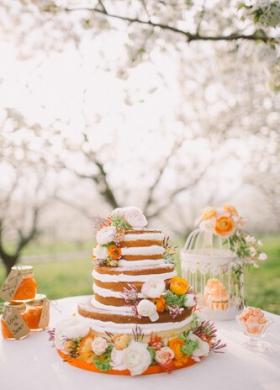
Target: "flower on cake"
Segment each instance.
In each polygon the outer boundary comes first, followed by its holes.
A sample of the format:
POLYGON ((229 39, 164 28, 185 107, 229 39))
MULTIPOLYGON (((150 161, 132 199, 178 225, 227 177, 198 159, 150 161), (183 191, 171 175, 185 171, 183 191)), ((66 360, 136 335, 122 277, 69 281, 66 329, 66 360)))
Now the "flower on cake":
POLYGON ((148 345, 156 350, 157 350, 161 349, 163 346, 163 341, 161 337, 154 333, 151 333, 150 339, 148 345))
POLYGON ((128 335, 124 334, 119 334, 121 335, 114 335, 113 338, 114 347, 118 350, 122 350, 128 346, 130 340, 128 335))
POLYGON ((124 219, 131 227, 136 228, 142 228, 146 226, 147 224, 147 220, 146 218, 140 209, 136 207, 126 207, 122 208, 118 208, 114 210, 113 209, 112 216, 118 216, 124 219))
POLYGON ((109 257, 113 260, 119 260, 121 258, 122 254, 121 252, 121 248, 112 243, 113 244, 109 244, 107 248, 108 248, 108 253, 109 257))
POLYGON ((151 281, 147 281, 142 285, 141 292, 145 298, 157 298, 161 296, 165 290, 165 284, 164 280, 149 280, 151 281))
POLYGON ((179 360, 180 359, 184 356, 183 351, 182 353, 182 348, 184 344, 184 340, 178 337, 174 337, 174 338, 169 339, 168 343, 168 347, 173 351, 175 358, 179 360))
POLYGON ((142 342, 135 341, 131 341, 129 345, 126 349, 122 351, 123 353, 123 363, 125 367, 129 370, 132 376, 139 375, 143 373, 149 366, 152 362, 151 355, 147 348, 147 344, 142 342))
POLYGON ((125 361, 124 363, 124 358, 125 350, 121 350, 116 348, 113 348, 111 354, 111 361, 110 363, 112 368, 116 370, 126 370, 127 368, 125 361))
POLYGON ((174 359, 175 355, 174 351, 170 348, 170 347, 166 346, 156 351, 155 356, 155 361, 163 367, 167 369, 171 369, 172 367, 172 360, 174 359))
POLYGON ((164 297, 162 296, 160 297, 155 299, 154 303, 155 303, 157 311, 160 312, 160 313, 165 311, 166 307, 166 301, 164 297))
POLYGON ((157 321, 159 318, 159 316, 156 307, 154 303, 146 299, 144 299, 140 301, 137 306, 137 311, 138 315, 146 317, 150 317, 148 318, 153 322, 157 321))
POLYGON ((192 358, 194 358, 194 360, 201 360, 199 359, 205 356, 208 356, 210 349, 209 344, 205 341, 204 341, 199 337, 192 333, 191 332, 188 336, 188 339, 197 343, 197 346, 192 353, 192 358))
POLYGON ((96 240, 98 244, 103 245, 109 244, 111 242, 115 240, 115 238, 117 230, 115 226, 107 226, 98 231, 96 235, 96 240))
POLYGON ((98 356, 102 355, 106 350, 108 346, 108 341, 103 337, 97 336, 97 338, 96 336, 92 342, 92 349, 94 353, 98 356))
POLYGON ((189 284, 187 280, 183 278, 176 276, 177 277, 173 277, 170 281, 169 288, 170 286, 170 291, 177 295, 182 295, 186 294, 189 289, 189 284))
POLYGON ((188 308, 195 306, 196 302, 195 294, 189 293, 191 294, 186 294, 185 297, 184 302, 184 306, 188 308))
POLYGON ((93 250, 93 256, 98 260, 105 260, 108 256, 108 250, 106 246, 102 246, 98 244, 93 250))

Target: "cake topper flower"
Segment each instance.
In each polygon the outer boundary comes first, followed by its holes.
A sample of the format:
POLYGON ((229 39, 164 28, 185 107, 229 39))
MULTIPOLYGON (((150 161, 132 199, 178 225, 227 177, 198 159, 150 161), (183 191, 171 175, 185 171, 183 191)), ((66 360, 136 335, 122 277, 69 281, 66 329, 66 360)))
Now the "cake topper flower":
POLYGON ((258 266, 258 261, 264 261, 267 259, 267 255, 261 250, 262 243, 242 229, 244 228, 245 221, 239 214, 237 210, 233 205, 226 204, 220 208, 207 207, 202 213, 197 222, 201 231, 209 232, 219 237, 223 240, 223 244, 228 244, 229 248, 238 258, 243 260, 245 263, 255 265, 253 266, 258 266))
POLYGON ((146 226, 147 224, 147 220, 146 218, 140 209, 136 207, 130 206, 131 207, 118 208, 112 211, 111 217, 114 221, 115 216, 123 219, 127 222, 127 224, 134 228, 142 228, 146 226))

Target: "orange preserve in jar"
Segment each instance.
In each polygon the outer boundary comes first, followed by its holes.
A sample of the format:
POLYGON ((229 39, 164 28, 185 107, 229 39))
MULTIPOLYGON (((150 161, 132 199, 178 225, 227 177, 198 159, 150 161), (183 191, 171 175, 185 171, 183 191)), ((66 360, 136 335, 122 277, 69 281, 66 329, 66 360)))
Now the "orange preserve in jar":
POLYGON ((13 295, 11 299, 11 300, 15 301, 16 300, 24 300, 33 299, 35 296, 37 292, 37 285, 36 281, 33 276, 33 267, 29 265, 24 265, 20 266, 15 266, 11 269, 18 272, 22 275, 22 279, 19 285, 13 295))
POLYGON ((2 334, 4 339, 11 340, 16 340, 25 338, 29 334, 29 330, 23 318, 24 313, 26 309, 25 303, 13 302, 5 302, 4 307, 3 314, 1 320, 1 328, 2 334))
POLYGON ((23 318, 29 329, 33 331, 38 331, 44 329, 48 326, 49 318, 49 303, 45 294, 37 294, 34 299, 25 301, 26 306, 26 310, 24 314, 23 313, 23 318))

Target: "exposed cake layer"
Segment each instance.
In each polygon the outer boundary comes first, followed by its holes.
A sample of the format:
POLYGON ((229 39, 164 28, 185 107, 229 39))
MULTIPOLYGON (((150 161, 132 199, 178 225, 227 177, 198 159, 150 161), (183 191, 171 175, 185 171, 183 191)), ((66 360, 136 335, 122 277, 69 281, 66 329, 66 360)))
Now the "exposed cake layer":
POLYGON ((136 269, 121 267, 116 267, 98 266, 95 268, 95 272, 100 274, 109 275, 153 275, 166 273, 171 271, 175 268, 173 264, 165 264, 163 265, 156 266, 150 267, 137 267, 136 269))
POLYGON ((166 280, 176 276, 176 272, 173 268, 172 271, 156 273, 142 274, 130 275, 132 274, 127 274, 123 272, 115 274, 101 273, 96 270, 98 269, 94 269, 92 273, 93 279, 102 282, 112 283, 127 282, 145 282, 149 280, 166 280))
POLYGON ((151 324, 153 327, 158 324, 167 322, 171 323, 176 322, 180 322, 184 320, 192 314, 193 308, 184 308, 176 317, 172 317, 169 312, 159 313, 159 319, 155 322, 151 322, 148 317, 140 317, 132 313, 132 309, 128 306, 124 309, 118 311, 119 307, 112 307, 113 312, 109 310, 105 310, 100 304, 97 305, 102 307, 94 306, 98 303, 92 298, 92 305, 79 305, 78 310, 79 314, 85 317, 90 318, 101 321, 107 322, 111 322, 121 324, 125 324, 130 323, 135 325, 140 324, 151 324))
MULTIPOLYGON (((116 292, 121 292, 125 289, 123 288, 130 288, 130 287, 133 282, 133 286, 136 290, 136 291, 140 292, 143 284, 144 282, 139 281, 127 282, 106 282, 95 279, 94 287, 99 287, 105 289, 109 291, 116 292)), ((168 277, 165 281, 167 286, 167 283, 168 277)))
POLYGON ((159 245, 151 245, 149 246, 143 246, 123 247, 121 248, 122 258, 126 260, 144 260, 148 258, 153 259, 162 259, 163 255, 164 255, 165 249, 163 246, 159 245))
POLYGON ((119 267, 129 268, 133 268, 135 269, 144 267, 149 266, 159 266, 166 265, 166 263, 167 263, 165 259, 150 259, 146 258, 148 259, 138 260, 140 261, 135 260, 133 261, 120 259, 118 262, 119 267))

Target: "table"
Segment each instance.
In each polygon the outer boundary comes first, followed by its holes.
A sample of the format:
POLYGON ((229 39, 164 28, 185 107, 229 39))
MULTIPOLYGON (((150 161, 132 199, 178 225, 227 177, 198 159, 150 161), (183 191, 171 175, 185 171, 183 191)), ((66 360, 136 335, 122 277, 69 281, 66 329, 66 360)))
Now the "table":
MULTIPOLYGON (((265 340, 271 344, 269 350, 264 353, 255 353, 247 349, 243 344, 246 338, 239 329, 235 321, 218 322, 219 337, 228 344, 224 354, 212 354, 205 360, 191 367, 175 371, 171 374, 161 374, 138 377, 117 377, 80 370, 67 364, 60 359, 51 343, 47 332, 34 332, 26 339, 19 341, 5 341, 0 338, 0 390, 90 390, 100 389, 109 390, 176 390, 188 390, 220 389, 227 390, 280 390, 280 316, 266 313, 274 321, 265 340)), ((73 297, 52 301, 51 308, 51 326, 75 312, 77 304, 89 298, 84 296, 82 297, 73 297)))

